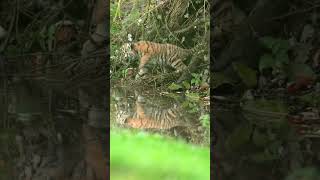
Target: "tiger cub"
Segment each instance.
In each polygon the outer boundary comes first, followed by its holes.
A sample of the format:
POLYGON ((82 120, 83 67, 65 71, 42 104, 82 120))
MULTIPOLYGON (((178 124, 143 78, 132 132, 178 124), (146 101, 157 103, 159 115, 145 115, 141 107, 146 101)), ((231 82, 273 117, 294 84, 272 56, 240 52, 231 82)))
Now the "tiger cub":
POLYGON ((175 69, 175 73, 179 73, 187 69, 187 68, 186 64, 182 61, 185 61, 192 53, 190 49, 184 49, 175 45, 169 44, 164 44, 156 43, 148 41, 141 41, 134 43, 130 44, 126 44, 122 47, 124 48, 126 52, 126 56, 136 56, 137 54, 141 54, 140 55, 139 71, 135 78, 138 79, 144 76, 148 71, 148 69, 144 66, 152 61, 153 61, 161 65, 166 65, 170 66, 175 69))
POLYGON ((139 95, 138 96, 134 103, 130 106, 121 104, 124 102, 120 102, 120 104, 116 104, 116 122, 120 124, 120 125, 124 125, 128 127, 142 129, 157 129, 168 130, 175 127, 185 127, 190 125, 188 119, 183 114, 181 107, 176 104, 171 105, 171 102, 169 107, 159 106, 159 104, 154 102, 148 102, 143 96, 139 95))

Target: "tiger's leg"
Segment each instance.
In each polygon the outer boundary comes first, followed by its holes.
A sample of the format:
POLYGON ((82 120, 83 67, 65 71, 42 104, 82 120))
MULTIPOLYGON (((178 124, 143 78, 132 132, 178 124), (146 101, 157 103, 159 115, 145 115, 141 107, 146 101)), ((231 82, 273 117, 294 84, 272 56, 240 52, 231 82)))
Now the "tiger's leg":
POLYGON ((170 66, 174 68, 176 73, 179 73, 187 69, 187 66, 183 63, 181 59, 177 59, 173 60, 173 62, 169 65, 172 65, 170 66))
POLYGON ((139 79, 146 74, 147 74, 148 70, 145 66, 148 62, 150 58, 150 55, 145 55, 140 59, 139 70, 139 71, 135 78, 137 80, 139 79))
POLYGON ((148 69, 146 67, 142 67, 144 68, 140 69, 138 73, 135 77, 136 80, 140 79, 146 75, 148 73, 148 69))
POLYGON ((143 55, 140 60, 139 69, 142 69, 148 62, 150 58, 150 55, 143 55))

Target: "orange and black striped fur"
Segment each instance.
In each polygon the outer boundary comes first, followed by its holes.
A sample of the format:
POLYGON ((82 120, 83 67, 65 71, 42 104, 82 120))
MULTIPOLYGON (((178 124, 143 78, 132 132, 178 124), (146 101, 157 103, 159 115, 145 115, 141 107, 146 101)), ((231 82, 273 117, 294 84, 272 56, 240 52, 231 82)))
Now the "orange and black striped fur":
POLYGON ((138 41, 140 42, 132 43, 130 46, 129 54, 130 56, 138 54, 141 56, 139 66, 139 71, 136 77, 136 79, 140 77, 141 77, 147 73, 147 69, 144 66, 152 61, 158 63, 163 66, 163 65, 167 65, 172 67, 173 68, 174 68, 177 73, 181 72, 187 69, 187 67, 185 63, 184 62, 192 53, 190 49, 184 49, 175 45, 169 44, 164 44, 156 43, 148 41, 138 41))
POLYGON ((181 120, 182 116, 181 111, 176 105, 176 107, 172 107, 168 109, 162 109, 158 107, 148 107, 144 105, 144 104, 137 101, 136 104, 134 112, 128 115, 126 111, 118 111, 117 122, 121 124, 126 125, 133 128, 144 129, 170 129, 174 127, 181 126, 185 126, 185 125, 181 120))
POLYGON ((127 127, 142 129, 160 129, 167 130, 176 127, 185 127, 190 125, 190 121, 189 116, 186 116, 182 107, 174 100, 170 98, 164 100, 162 96, 161 98, 152 96, 153 97, 144 96, 137 92, 135 92, 135 98, 133 99, 126 97, 128 96, 132 97, 132 95, 127 92, 122 92, 122 89, 113 89, 113 96, 115 100, 115 117, 117 124, 127 127))

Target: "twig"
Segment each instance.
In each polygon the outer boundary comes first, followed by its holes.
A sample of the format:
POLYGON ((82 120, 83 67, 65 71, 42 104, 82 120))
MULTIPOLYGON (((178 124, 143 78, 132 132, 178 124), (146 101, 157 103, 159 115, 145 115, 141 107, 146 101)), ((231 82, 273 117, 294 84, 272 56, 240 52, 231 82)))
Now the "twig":
POLYGON ((272 20, 278 20, 294 15, 302 13, 304 13, 308 12, 312 10, 320 7, 320 4, 317 4, 312 7, 304 9, 298 10, 291 12, 275 17, 274 17, 268 20, 274 21, 272 20))

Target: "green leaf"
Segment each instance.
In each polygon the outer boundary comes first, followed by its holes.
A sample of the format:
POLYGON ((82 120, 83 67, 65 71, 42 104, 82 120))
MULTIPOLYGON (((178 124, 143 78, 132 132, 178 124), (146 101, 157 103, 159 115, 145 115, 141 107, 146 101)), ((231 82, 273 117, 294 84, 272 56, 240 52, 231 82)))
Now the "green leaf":
POLYGON ((195 73, 191 73, 191 75, 195 78, 199 78, 201 76, 199 74, 195 73))
POLYGON ((247 87, 251 88, 256 86, 257 84, 257 82, 256 71, 255 71, 247 66, 240 63, 232 63, 234 69, 238 74, 242 80, 247 86, 247 87))
POLYGON ((203 127, 210 127, 210 115, 208 114, 203 114, 205 115, 201 115, 199 119, 203 127))
POLYGON ((56 25, 54 24, 50 26, 48 30, 48 47, 49 51, 51 51, 53 47, 52 47, 55 37, 56 25))
POLYGON ((192 101, 198 101, 200 99, 200 95, 197 93, 187 93, 185 94, 188 99, 192 101))
POLYGON ((183 81, 182 83, 185 88, 186 89, 190 89, 191 86, 189 85, 191 84, 186 81, 183 81))
POLYGON ((272 56, 271 54, 265 54, 260 58, 259 65, 259 69, 261 73, 264 69, 270 68, 274 68, 275 64, 275 60, 272 56))
POLYGON ((175 83, 172 83, 168 88, 170 90, 174 90, 172 91, 177 90, 184 88, 180 85, 175 83))

